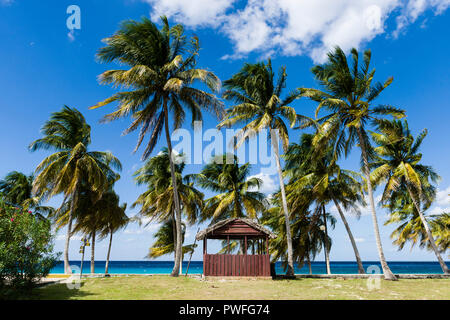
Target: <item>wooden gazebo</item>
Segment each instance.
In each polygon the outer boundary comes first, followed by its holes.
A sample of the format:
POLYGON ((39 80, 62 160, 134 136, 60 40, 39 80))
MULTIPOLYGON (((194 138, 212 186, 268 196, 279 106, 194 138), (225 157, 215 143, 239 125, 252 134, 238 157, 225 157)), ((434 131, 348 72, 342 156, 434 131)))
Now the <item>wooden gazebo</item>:
POLYGON ((235 218, 223 220, 198 233, 196 237, 197 240, 203 240, 203 272, 204 276, 218 276, 222 277, 226 276, 241 277, 270 277, 270 257, 268 247, 268 240, 277 237, 271 232, 253 220, 244 218, 235 218), (243 254, 207 254, 207 239, 213 239, 226 240, 229 247, 231 240, 238 240, 243 242, 244 246, 243 254), (247 254, 248 249, 248 240, 252 240, 253 247, 252 254, 247 254), (255 242, 257 243, 256 252, 254 246, 255 242))

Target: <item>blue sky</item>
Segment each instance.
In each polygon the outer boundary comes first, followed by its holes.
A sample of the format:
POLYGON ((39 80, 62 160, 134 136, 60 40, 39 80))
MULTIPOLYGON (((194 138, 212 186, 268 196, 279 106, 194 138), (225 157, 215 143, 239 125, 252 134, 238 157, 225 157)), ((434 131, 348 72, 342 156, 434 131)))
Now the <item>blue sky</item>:
MULTIPOLYGON (((384 0, 341 1, 323 0, 314 2, 281 0, 272 1, 182 0, 39 1, 25 0, 0 0, 0 35, 3 40, 0 52, 1 125, 0 148, 0 178, 15 169, 29 174, 48 153, 42 152, 31 153, 26 149, 29 143, 40 137, 39 129, 52 113, 65 105, 80 109, 92 127, 92 150, 111 150, 123 163, 122 177, 116 188, 122 202, 133 203, 143 189, 135 186, 131 175, 140 165, 141 150, 133 154, 137 135, 120 136, 129 123, 127 119, 108 124, 98 124, 99 119, 114 106, 88 111, 90 106, 112 94, 115 90, 97 83, 97 76, 112 66, 98 64, 94 54, 102 46, 101 39, 113 34, 121 21, 147 16, 157 21, 159 15, 166 14, 172 23, 179 22, 184 24, 188 33, 198 35, 202 47, 198 66, 212 70, 224 81, 241 67, 244 61, 254 62, 271 57, 275 68, 286 65, 288 75, 287 89, 316 86, 310 72, 312 66, 323 61, 324 52, 336 44, 347 50, 354 46, 361 50, 371 48, 377 80, 383 81, 390 76, 394 76, 394 82, 378 101, 406 109, 410 126, 415 134, 425 127, 430 131, 422 146, 423 162, 434 167, 442 177, 436 202, 429 213, 439 213, 450 206, 450 170, 449 166, 450 148, 448 120, 450 115, 450 65, 448 60, 450 23, 447 0, 410 0, 406 1, 384 0), (81 8, 81 29, 70 32, 66 25, 66 8, 74 3, 81 8)), ((142 260, 153 240, 152 235, 158 226, 152 225, 146 228, 131 224, 127 229, 116 234, 112 255, 113 260, 142 260)), ((371 220, 367 209, 363 209, 362 217, 358 220, 350 216, 349 221, 364 260, 377 260, 377 256, 371 220)), ((382 226, 381 231, 387 260, 435 260, 434 255, 424 250, 406 248, 400 252, 392 245, 389 236, 393 228, 382 226)), ((331 253, 331 260, 354 260, 353 253, 342 223, 338 220, 336 227, 331 233, 334 243, 331 253)), ((300 100, 293 104, 299 114, 313 115, 314 103, 300 100)), ((357 149, 347 159, 340 162, 343 167, 357 170, 359 161, 357 149)), ((270 192, 278 187, 276 176, 263 175, 265 183, 264 191, 270 192)), ((96 259, 103 260, 106 254, 107 242, 99 242, 96 259)), ((71 246, 71 259, 79 259, 78 249, 79 243, 76 237, 71 246)), ((211 116, 205 115, 204 129, 216 127, 216 120, 211 116)), ((59 232, 56 242, 56 249, 62 252, 64 232, 59 232)), ((187 243, 191 243, 199 225, 188 229, 187 243)), ((379 221, 381 225, 386 219, 386 213, 379 208, 379 221)), ((298 141, 299 131, 291 131, 291 141, 298 141)), ((187 166, 186 172, 197 172, 200 166, 187 166)), ((194 254, 194 260, 201 260, 201 247, 194 254)), ((261 167, 254 166, 252 174, 261 174, 261 167)), ((156 148, 155 155, 164 144, 162 139, 156 148)), ((50 204, 57 206, 61 199, 55 198, 50 204)), ((137 211, 129 209, 127 214, 134 215, 137 211)), ((173 257, 162 257, 167 261, 173 257)))

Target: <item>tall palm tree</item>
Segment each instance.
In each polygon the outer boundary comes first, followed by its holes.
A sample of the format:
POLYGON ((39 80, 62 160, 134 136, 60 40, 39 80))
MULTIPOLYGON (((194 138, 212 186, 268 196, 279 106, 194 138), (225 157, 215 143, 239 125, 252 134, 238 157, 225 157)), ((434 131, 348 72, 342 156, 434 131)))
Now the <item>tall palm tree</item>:
POLYGON ((373 189, 370 179, 369 159, 371 155, 371 147, 367 131, 367 125, 384 116, 389 115, 399 118, 404 117, 404 111, 388 105, 373 106, 377 97, 392 83, 393 78, 389 78, 383 83, 373 83, 375 70, 370 70, 371 50, 366 50, 363 55, 363 61, 360 66, 359 53, 355 48, 351 50, 352 61, 350 66, 345 54, 340 47, 336 47, 335 51, 328 54, 328 60, 325 64, 315 66, 312 70, 315 77, 319 82, 324 91, 304 88, 300 89, 302 96, 307 97, 319 103, 316 112, 316 118, 322 107, 331 112, 326 116, 321 118, 319 131, 314 140, 314 144, 317 150, 321 150, 325 146, 332 142, 336 159, 343 154, 347 155, 356 142, 360 146, 363 166, 362 170, 365 177, 378 253, 385 280, 397 280, 387 264, 382 246, 373 194, 373 189))
MULTIPOLYGON (((127 134, 140 128, 138 141, 135 151, 140 147, 146 135, 151 136, 143 153, 144 161, 151 154, 164 127, 169 155, 175 207, 177 239, 181 239, 181 210, 176 181, 175 165, 172 160, 172 146, 170 138, 169 121, 169 109, 174 119, 173 129, 177 129, 183 124, 186 113, 185 108, 192 114, 192 122, 202 120, 202 109, 214 112, 218 117, 222 116, 223 104, 213 95, 192 86, 194 82, 198 81, 205 84, 213 91, 217 92, 221 85, 220 81, 211 71, 195 68, 199 49, 198 39, 194 37, 188 38, 184 33, 184 29, 180 24, 170 27, 166 17, 161 17, 163 27, 159 30, 156 25, 145 17, 141 22, 129 21, 122 23, 120 30, 113 36, 105 39, 106 46, 98 51, 97 57, 100 61, 106 63, 115 62, 129 67, 129 70, 109 70, 100 75, 101 84, 108 84, 131 90, 116 93, 111 97, 99 103, 91 108, 98 108, 114 102, 119 103, 116 111, 105 116, 104 121, 111 121, 132 115, 132 125, 123 133, 127 134)), ((175 265, 171 275, 178 276, 181 256, 181 242, 177 240, 175 265)))
POLYGON ((276 160, 282 198, 282 204, 284 213, 286 217, 285 222, 287 226, 288 266, 287 275, 294 275, 291 232, 289 227, 289 213, 286 200, 286 195, 279 152, 278 138, 281 138, 283 148, 285 152, 289 144, 288 130, 285 121, 287 120, 290 126, 293 127, 297 120, 295 109, 289 106, 298 96, 297 92, 290 93, 283 100, 281 97, 282 91, 286 84, 287 75, 285 67, 282 67, 277 79, 275 79, 275 74, 272 69, 271 59, 267 63, 245 64, 239 72, 235 74, 232 78, 224 82, 224 87, 228 90, 223 94, 224 98, 234 102, 237 104, 227 109, 226 118, 217 126, 220 128, 245 123, 245 125, 237 136, 236 148, 240 146, 245 140, 254 136, 264 129, 269 129, 270 133, 268 137, 271 141, 276 160))
POLYGON ((76 222, 73 228, 73 234, 80 232, 84 235, 85 238, 91 237, 91 265, 91 274, 95 274, 95 250, 97 237, 100 233, 102 239, 109 234, 111 222, 112 224, 115 218, 113 214, 121 214, 121 209, 118 203, 118 197, 113 190, 113 185, 119 178, 118 174, 114 180, 109 181, 109 188, 100 195, 86 187, 82 188, 82 191, 78 197, 78 201, 76 215, 76 222))
MULTIPOLYGON (((334 203, 344 224, 352 246, 358 266, 358 272, 362 274, 365 273, 361 259, 352 233, 341 207, 347 210, 352 210, 358 218, 360 214, 358 205, 365 205, 361 196, 362 192, 362 186, 360 176, 355 172, 348 170, 341 169, 339 165, 333 159, 333 149, 329 146, 319 154, 315 152, 313 144, 314 135, 310 134, 303 134, 300 139, 300 144, 292 143, 289 147, 288 151, 285 156, 285 174, 290 180, 286 188, 288 195, 288 203, 291 203, 291 208, 296 207, 304 201, 308 202, 313 200, 324 206, 329 203, 334 203), (304 195, 309 195, 307 200, 304 195)), ((316 210, 316 219, 322 213, 316 210)))
POLYGON ((420 147, 427 134, 427 129, 423 130, 415 140, 412 135, 406 121, 379 121, 379 127, 380 133, 372 132, 372 137, 378 146, 374 151, 378 154, 369 166, 374 169, 371 175, 372 182, 376 185, 386 181, 382 197, 382 203, 386 203, 391 201, 396 198, 394 195, 402 187, 406 190, 419 216, 427 235, 427 239, 439 262, 444 273, 448 274, 449 270, 441 256, 438 249, 430 227, 423 213, 421 205, 430 202, 429 192, 424 192, 424 190, 433 189, 432 183, 437 181, 439 177, 431 167, 421 164, 422 154, 418 152, 420 147))
POLYGON ((102 220, 103 208, 99 208, 98 203, 102 201, 103 194, 100 195, 96 192, 91 191, 88 186, 80 187, 80 191, 78 195, 76 209, 74 213, 76 219, 72 231, 72 235, 81 232, 86 239, 91 238, 90 246, 91 252, 91 261, 90 266, 91 270, 91 274, 95 274, 95 253, 97 233, 102 227, 102 220))
POLYGON ((251 218, 257 218, 257 214, 265 210, 267 205, 264 194, 258 191, 262 184, 261 180, 255 177, 249 178, 251 167, 248 163, 240 166, 238 162, 238 158, 234 155, 218 155, 211 160, 195 178, 199 186, 218 194, 206 200, 202 212, 201 221, 211 220, 211 224, 223 219, 244 217, 251 218))
MULTIPOLYGON (((109 152, 88 151, 88 147, 91 141, 90 128, 82 114, 76 109, 65 106, 61 111, 52 113, 51 117, 44 125, 41 131, 44 137, 30 144, 30 150, 35 151, 40 149, 47 150, 54 150, 55 152, 43 160, 36 169, 36 177, 33 184, 33 192, 40 197, 47 198, 60 194, 64 195, 63 207, 66 201, 70 200, 70 209, 63 220, 67 223, 67 232, 64 257, 65 272, 71 274, 68 252, 70 239, 72 232, 72 222, 78 201, 78 197, 81 191, 83 184, 88 186, 90 190, 99 194, 108 187, 108 183, 115 174, 111 167, 120 171, 121 167, 120 161, 109 152)), ((56 215, 60 214, 63 210, 57 210, 56 215)))
MULTIPOLYGON (((177 236, 175 209, 171 176, 171 170, 168 148, 163 148, 161 152, 156 156, 148 160, 143 167, 137 170, 134 175, 138 185, 147 185, 147 190, 140 195, 132 207, 141 206, 139 214, 141 218, 150 218, 149 223, 153 221, 168 223, 172 221, 173 232, 172 239, 177 243, 177 236)), ((180 200, 181 209, 187 220, 190 225, 194 224, 197 220, 203 207, 203 193, 196 189, 192 180, 192 175, 187 175, 183 176, 183 172, 185 165, 183 155, 173 153, 177 185, 177 189, 180 200)), ((175 261, 177 257, 177 253, 175 250, 175 261)))

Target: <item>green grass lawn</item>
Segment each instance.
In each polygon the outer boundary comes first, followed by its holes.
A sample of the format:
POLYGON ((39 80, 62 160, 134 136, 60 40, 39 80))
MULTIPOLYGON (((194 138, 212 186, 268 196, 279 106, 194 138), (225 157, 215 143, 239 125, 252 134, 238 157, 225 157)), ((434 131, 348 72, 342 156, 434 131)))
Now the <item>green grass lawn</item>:
POLYGON ((367 280, 355 279, 348 280, 334 279, 263 280, 226 280, 202 281, 198 279, 181 277, 176 279, 168 276, 131 276, 129 277, 95 278, 84 280, 80 289, 68 289, 65 284, 53 284, 34 290, 32 299, 97 299, 101 300, 146 299, 164 300, 168 299, 179 300, 187 299, 196 300, 218 300, 223 299, 238 300, 243 299, 247 300, 258 299, 270 300, 285 299, 446 299, 450 299, 450 279, 407 279, 394 282, 381 280, 379 289, 368 290, 367 280))

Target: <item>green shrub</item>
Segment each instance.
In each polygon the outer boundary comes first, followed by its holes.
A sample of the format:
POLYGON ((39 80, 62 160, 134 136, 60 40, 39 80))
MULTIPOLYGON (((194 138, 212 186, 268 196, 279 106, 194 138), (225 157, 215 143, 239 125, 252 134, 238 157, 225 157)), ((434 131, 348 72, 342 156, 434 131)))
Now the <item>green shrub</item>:
POLYGON ((53 240, 50 222, 44 219, 37 218, 31 211, 26 211, 4 203, 0 198, 0 297, 13 298, 30 291, 38 282, 43 277, 47 276, 50 271, 54 266, 60 254, 53 254, 53 240))

